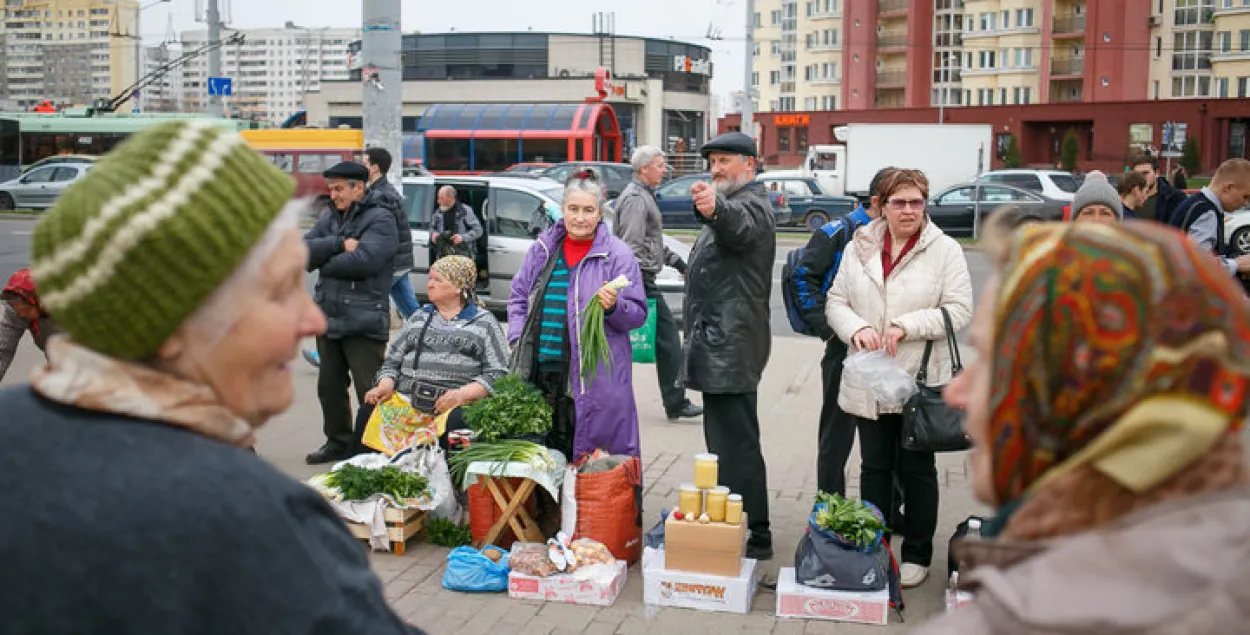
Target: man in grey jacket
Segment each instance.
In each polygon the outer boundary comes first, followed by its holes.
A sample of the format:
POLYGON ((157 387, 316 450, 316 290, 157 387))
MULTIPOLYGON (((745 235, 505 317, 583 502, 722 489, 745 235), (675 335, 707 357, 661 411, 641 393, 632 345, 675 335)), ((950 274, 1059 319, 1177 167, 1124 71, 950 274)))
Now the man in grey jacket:
POLYGON ((390 323, 388 298, 393 278, 393 259, 397 245, 396 223, 393 214, 384 208, 365 204, 368 171, 361 163, 343 162, 325 171, 333 207, 324 211, 315 226, 304 236, 309 252, 308 270, 319 272, 313 297, 327 318, 327 331, 316 339, 320 363, 318 393, 323 412, 326 441, 323 446, 305 457, 308 464, 321 464, 345 459, 350 455, 353 436, 353 418, 347 390, 352 383, 361 403, 384 359, 390 323))
POLYGON ((432 247, 438 246, 437 256, 432 255, 432 262, 443 256, 452 255, 457 251, 472 258, 476 255, 476 243, 483 234, 483 229, 474 211, 467 205, 457 201, 457 192, 454 187, 448 185, 440 188, 437 195, 437 206, 430 223, 430 242, 432 247))
POLYGON ((655 189, 661 182, 666 170, 665 157, 661 150, 652 146, 642 146, 635 150, 630 161, 635 177, 622 191, 615 204, 616 221, 614 227, 616 235, 631 247, 642 270, 644 290, 648 299, 655 301, 656 321, 656 364, 662 399, 667 417, 672 420, 702 416, 702 409, 689 401, 684 388, 677 384, 682 360, 681 338, 675 319, 656 283, 656 277, 666 264, 685 274, 686 263, 663 244, 662 216, 654 195, 655 189))

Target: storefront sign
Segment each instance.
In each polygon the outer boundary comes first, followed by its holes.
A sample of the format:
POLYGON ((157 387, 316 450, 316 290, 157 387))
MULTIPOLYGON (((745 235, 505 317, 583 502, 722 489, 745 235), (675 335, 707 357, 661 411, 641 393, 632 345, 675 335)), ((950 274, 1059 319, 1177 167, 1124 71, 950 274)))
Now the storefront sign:
POLYGON ((687 56, 680 56, 674 56, 674 65, 673 70, 683 72, 703 75, 707 76, 711 75, 711 60, 694 60, 687 56))
POLYGON ((810 123, 810 115, 804 114, 779 114, 774 116, 774 125, 777 127, 807 127, 810 123))

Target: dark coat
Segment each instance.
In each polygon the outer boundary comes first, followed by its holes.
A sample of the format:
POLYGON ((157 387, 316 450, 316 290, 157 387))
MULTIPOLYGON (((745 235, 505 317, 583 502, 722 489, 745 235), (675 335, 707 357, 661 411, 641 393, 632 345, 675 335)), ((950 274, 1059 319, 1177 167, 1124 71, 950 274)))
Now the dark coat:
POLYGON ((775 221, 765 188, 761 183, 753 182, 725 196, 718 196, 715 220, 705 219, 696 212, 696 217, 704 226, 693 248, 686 278, 684 313, 687 352, 682 376, 686 387, 703 392, 718 394, 748 393, 756 391, 771 351, 770 312, 769 308, 775 252, 775 221))
POLYGON ((0 390, 0 410, 8 421, 30 424, 0 426, 0 446, 13 453, 5 467, 8 480, 0 504, 0 577, 2 632, 65 635, 81 633, 283 635, 322 633, 421 634, 420 629, 406 624, 390 609, 361 542, 352 537, 336 514, 313 489, 286 476, 251 453, 176 426, 121 415, 93 412, 52 402, 25 385, 0 390), (64 439, 74 439, 78 449, 67 448, 64 439))
POLYGON ((392 263, 393 273, 409 273, 414 267, 414 260, 411 230, 408 214, 403 197, 385 177, 381 178, 368 188, 365 198, 361 203, 366 207, 381 207, 389 211, 394 217, 396 225, 398 245, 392 263))
POLYGON ((316 225, 304 236, 309 252, 308 271, 319 271, 313 297, 327 318, 326 338, 338 339, 354 336, 361 336, 384 341, 389 340, 389 294, 393 279, 392 261, 397 248, 396 223, 391 212, 380 206, 365 206, 366 199, 354 204, 344 213, 330 207, 322 213, 316 225), (360 241, 354 252, 344 251, 344 243, 349 237, 360 241))

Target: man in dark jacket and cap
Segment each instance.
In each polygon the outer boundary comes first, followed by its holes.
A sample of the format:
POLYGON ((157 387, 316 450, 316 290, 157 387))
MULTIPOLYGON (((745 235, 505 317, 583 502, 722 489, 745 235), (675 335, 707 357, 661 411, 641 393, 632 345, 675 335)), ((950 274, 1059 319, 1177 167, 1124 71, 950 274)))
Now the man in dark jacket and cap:
POLYGON ((766 560, 772 556, 766 469, 760 443, 757 388, 770 353, 769 303, 775 254, 775 220, 764 186, 755 180, 757 152, 753 138, 735 131, 713 138, 700 151, 709 162, 713 182, 698 182, 692 189, 696 218, 703 226, 691 254, 685 290, 684 315, 687 350, 683 376, 686 387, 703 392, 705 440, 709 451, 720 456, 720 483, 742 496, 751 534, 746 557, 766 560))
POLYGON ((395 218, 391 212, 366 200, 368 169, 359 163, 343 162, 324 172, 333 206, 322 213, 316 225, 304 237, 309 250, 308 271, 318 271, 314 297, 327 319, 327 331, 316 339, 320 363, 318 393, 323 412, 326 440, 323 446, 306 457, 308 464, 322 464, 348 458, 352 448, 353 420, 348 389, 353 382, 359 404, 372 385, 384 358, 390 323, 388 298, 393 280, 393 261, 398 242, 395 218))

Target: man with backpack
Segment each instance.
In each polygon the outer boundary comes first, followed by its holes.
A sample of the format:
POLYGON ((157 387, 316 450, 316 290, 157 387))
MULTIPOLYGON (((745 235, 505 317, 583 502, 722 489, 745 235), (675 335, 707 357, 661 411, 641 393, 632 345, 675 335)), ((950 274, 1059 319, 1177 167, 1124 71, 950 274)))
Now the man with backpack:
POLYGON ((848 346, 837 337, 825 317, 826 296, 830 285, 838 270, 843 252, 857 230, 880 215, 877 187, 882 178, 898 168, 888 167, 879 171, 871 181, 868 207, 862 204, 849 214, 831 220, 814 233, 806 246, 790 252, 782 274, 783 298, 792 328, 798 333, 818 337, 827 343, 822 365, 823 400, 819 423, 818 450, 818 489, 845 495, 845 465, 854 443, 855 427, 837 405, 844 360, 848 353, 848 346))
POLYGON ((1174 212, 1171 219, 1172 225, 1186 232, 1193 241, 1209 249, 1220 260, 1231 275, 1250 273, 1250 255, 1244 255, 1230 249, 1225 234, 1225 216, 1250 203, 1250 161, 1238 158, 1226 161, 1217 170, 1208 185, 1185 199, 1174 212))

